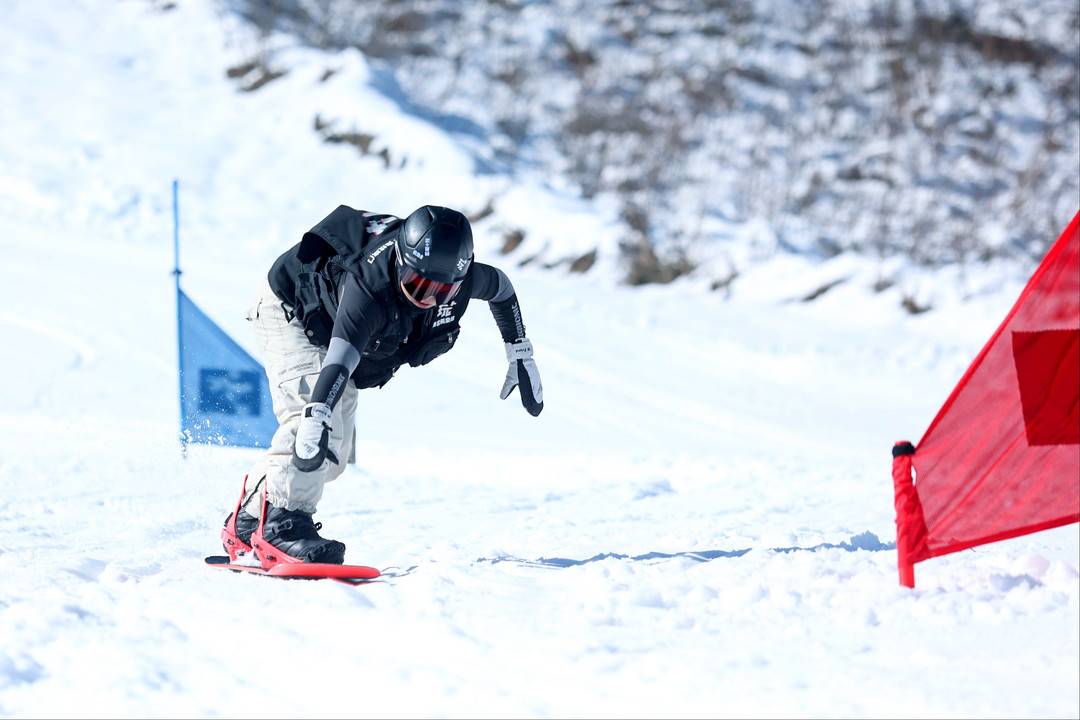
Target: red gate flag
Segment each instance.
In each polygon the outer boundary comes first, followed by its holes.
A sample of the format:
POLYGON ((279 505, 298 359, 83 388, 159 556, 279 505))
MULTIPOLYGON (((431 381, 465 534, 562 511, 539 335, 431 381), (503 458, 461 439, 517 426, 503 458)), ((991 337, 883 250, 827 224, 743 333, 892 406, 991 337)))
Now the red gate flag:
POLYGON ((1080 216, 1079 212, 1044 258, 1000 327, 986 344, 939 411, 916 448, 906 441, 892 448, 900 583, 914 587, 913 563, 971 547, 1080 521, 1080 216))

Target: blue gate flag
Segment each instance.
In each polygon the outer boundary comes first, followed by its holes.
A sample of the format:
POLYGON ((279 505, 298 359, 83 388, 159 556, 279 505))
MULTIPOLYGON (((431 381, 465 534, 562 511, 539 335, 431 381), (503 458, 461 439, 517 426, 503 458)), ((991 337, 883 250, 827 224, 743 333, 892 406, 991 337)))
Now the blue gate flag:
POLYGON ((204 313, 183 291, 177 288, 179 339, 181 429, 183 442, 250 447, 268 447, 278 424, 273 410, 268 381, 262 366, 204 313))

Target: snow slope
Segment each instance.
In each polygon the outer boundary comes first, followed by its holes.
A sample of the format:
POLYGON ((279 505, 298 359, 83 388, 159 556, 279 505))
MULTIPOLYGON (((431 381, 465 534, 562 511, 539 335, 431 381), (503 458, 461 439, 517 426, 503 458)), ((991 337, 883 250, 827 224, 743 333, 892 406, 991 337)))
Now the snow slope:
POLYGON ((382 91, 362 57, 342 54, 334 80, 318 83, 327 60, 296 49, 294 71, 255 93, 240 94, 222 72, 250 50, 244 31, 206 2, 182 2, 171 12, 146 2, 43 4, 24 1, 5 6, 0 67, 7 102, 0 104, 0 331, 4 340, 0 459, 0 716, 41 716, 1072 716, 1080 715, 1080 538, 1076 525, 931 561, 917 567, 918 590, 903 590, 896 581, 889 447, 902 436, 915 440, 1018 292, 1024 278, 986 275, 963 303, 944 292, 934 312, 907 317, 891 296, 848 281, 813 303, 789 302, 833 277, 863 277, 871 271, 844 255, 818 267, 780 255, 744 280, 751 290, 729 300, 690 281, 630 291, 602 266, 581 277, 547 272, 498 255, 498 219, 477 225, 480 257, 504 266, 517 286, 546 390, 546 410, 538 420, 497 397, 506 365, 497 331, 483 307, 468 316, 458 349, 422 371, 405 369, 384 391, 362 393, 359 421, 373 436, 341 479, 329 486, 318 519, 349 546, 349 560, 412 572, 365 588, 234 576, 202 567, 255 450, 196 448, 185 461, 178 455, 169 181, 182 178, 184 287, 234 338, 250 343, 243 316, 259 276, 278 253, 338 203, 401 213, 427 201, 476 209, 493 190, 517 196, 518 219, 562 237, 604 232, 604 213, 533 179, 476 175, 466 142, 422 121, 382 91), (317 107, 374 109, 415 160, 399 171, 318 139, 309 124, 317 107), (418 405, 430 408, 423 428, 412 427, 418 405))

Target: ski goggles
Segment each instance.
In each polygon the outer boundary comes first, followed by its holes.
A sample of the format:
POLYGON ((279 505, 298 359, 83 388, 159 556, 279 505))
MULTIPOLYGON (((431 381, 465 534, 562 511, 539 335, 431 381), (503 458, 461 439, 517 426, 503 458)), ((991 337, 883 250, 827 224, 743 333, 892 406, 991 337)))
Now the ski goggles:
POLYGON ((415 305, 424 309, 429 309, 446 303, 456 295, 462 285, 462 281, 447 283, 437 281, 426 278, 408 266, 399 266, 399 280, 401 289, 407 298, 415 305))

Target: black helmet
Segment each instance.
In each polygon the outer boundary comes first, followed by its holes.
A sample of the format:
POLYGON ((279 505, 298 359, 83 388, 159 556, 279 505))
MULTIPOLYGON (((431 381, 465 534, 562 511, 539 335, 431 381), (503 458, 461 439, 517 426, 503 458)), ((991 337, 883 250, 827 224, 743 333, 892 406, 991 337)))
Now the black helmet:
POLYGON ((396 247, 399 266, 399 285, 406 296, 415 306, 429 308, 449 301, 459 290, 473 259, 473 244, 471 228, 468 219, 459 212, 447 208, 427 205, 419 208, 408 216, 398 234, 396 247))

